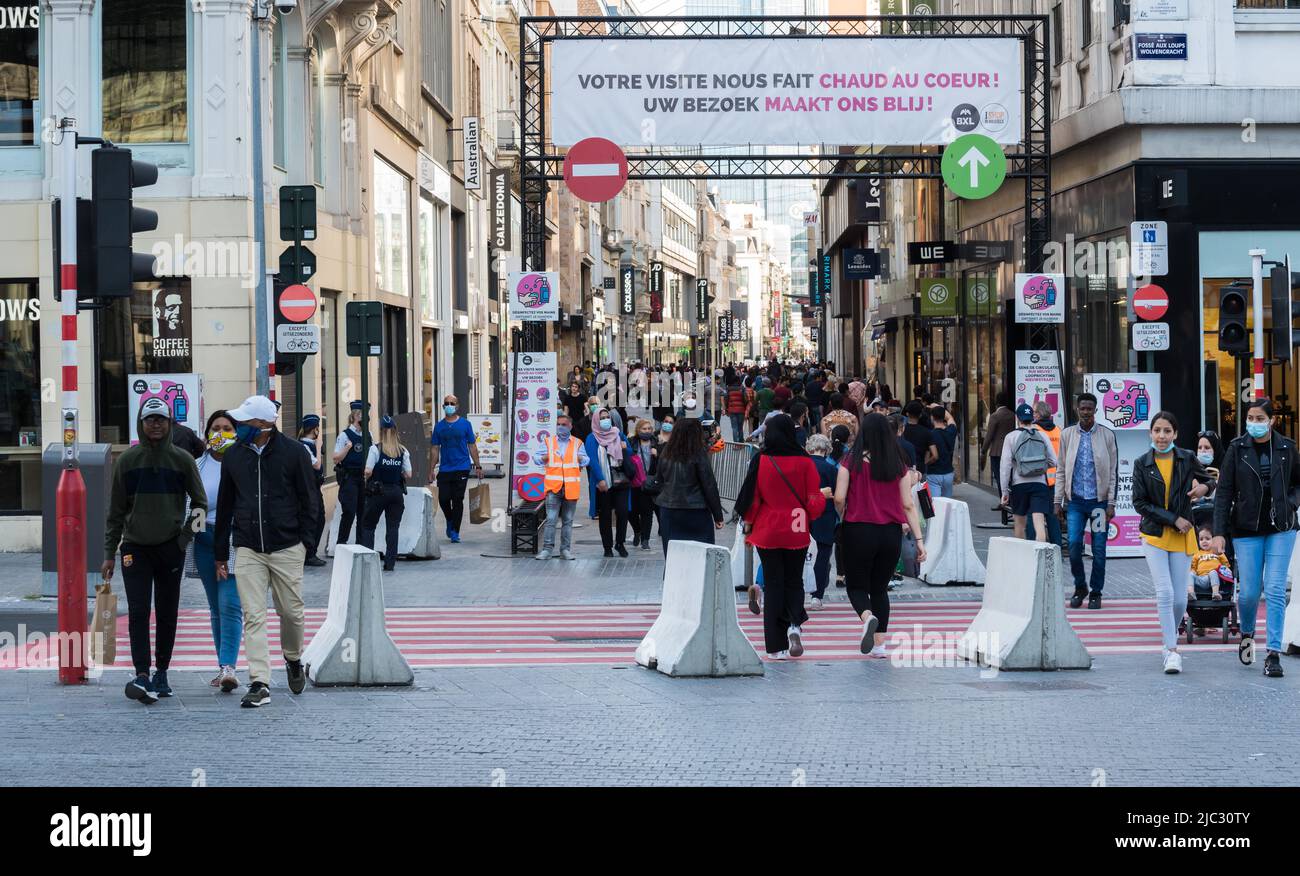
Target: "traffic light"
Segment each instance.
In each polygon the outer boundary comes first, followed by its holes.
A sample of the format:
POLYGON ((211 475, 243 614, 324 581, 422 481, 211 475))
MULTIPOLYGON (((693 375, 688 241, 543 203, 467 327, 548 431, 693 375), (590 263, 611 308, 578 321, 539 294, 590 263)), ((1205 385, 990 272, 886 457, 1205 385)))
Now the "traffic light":
POLYGON ((1218 350, 1235 354, 1245 354, 1250 352, 1250 340, 1246 323, 1251 286, 1244 284, 1234 283, 1220 288, 1219 329, 1218 350))
POLYGON ((1292 354, 1292 349, 1300 339, 1295 333, 1293 327, 1300 301, 1296 300, 1295 290, 1300 290, 1300 273, 1291 272, 1290 256, 1288 256, 1285 264, 1272 266, 1270 274, 1270 291, 1273 327, 1273 358, 1279 361, 1290 361, 1292 354))
POLYGON ((156 230, 158 224, 157 212, 133 206, 133 188, 154 185, 158 178, 158 168, 153 164, 132 160, 130 150, 112 146, 103 146, 92 151, 92 196, 90 210, 90 229, 95 255, 90 288, 98 298, 129 297, 135 282, 155 278, 155 256, 132 252, 133 233, 156 230))

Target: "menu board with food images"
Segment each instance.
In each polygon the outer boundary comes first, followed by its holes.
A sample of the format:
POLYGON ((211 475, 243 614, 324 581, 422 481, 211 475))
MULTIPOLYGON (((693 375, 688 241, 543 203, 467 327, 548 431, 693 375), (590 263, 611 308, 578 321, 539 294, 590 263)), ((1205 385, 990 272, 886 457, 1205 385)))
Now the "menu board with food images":
POLYGON ((534 464, 533 454, 545 448, 547 439, 554 435, 554 422, 556 414, 557 358, 555 353, 528 352, 516 354, 514 364, 515 368, 511 384, 514 388, 511 429, 512 467, 512 491, 516 490, 521 479, 533 475, 544 475, 546 466, 534 464))
POLYGON ((504 464, 502 429, 502 413, 472 413, 467 417, 475 433, 480 462, 483 466, 504 464))

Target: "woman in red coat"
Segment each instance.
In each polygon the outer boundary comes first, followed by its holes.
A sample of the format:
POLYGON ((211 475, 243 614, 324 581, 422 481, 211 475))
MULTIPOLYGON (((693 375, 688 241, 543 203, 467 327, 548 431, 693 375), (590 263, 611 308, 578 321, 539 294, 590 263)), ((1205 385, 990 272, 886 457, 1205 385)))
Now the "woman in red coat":
POLYGON ((765 589, 763 613, 766 652, 771 659, 802 656, 801 625, 808 617, 804 607, 803 568, 810 541, 810 522, 822 514, 831 490, 821 488, 819 475, 813 461, 797 443, 794 423, 788 415, 777 414, 766 421, 763 451, 752 460, 736 504, 736 511, 742 515, 748 543, 756 548, 762 565, 765 589))

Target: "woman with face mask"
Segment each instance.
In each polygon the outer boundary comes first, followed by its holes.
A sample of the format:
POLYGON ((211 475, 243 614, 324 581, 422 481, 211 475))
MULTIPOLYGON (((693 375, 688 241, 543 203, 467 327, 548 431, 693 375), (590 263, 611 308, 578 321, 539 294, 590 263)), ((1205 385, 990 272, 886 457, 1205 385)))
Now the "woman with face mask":
MULTIPOLYGON (((646 551, 650 550, 650 540, 656 515, 654 496, 640 487, 632 489, 630 525, 632 529, 634 546, 646 551)), ((647 479, 658 474, 658 465, 659 446, 656 440, 654 421, 647 419, 638 419, 632 434, 632 452, 639 458, 647 479)))
POLYGON ((1186 612, 1190 575, 1191 557, 1198 549, 1192 518, 1192 503, 1208 494, 1214 487, 1214 481, 1193 453, 1176 446, 1177 420, 1171 412, 1161 410, 1152 417, 1150 429, 1151 449, 1136 460, 1133 469, 1132 504, 1141 519, 1139 528, 1143 539, 1143 551, 1155 585, 1157 609, 1164 651, 1163 668, 1168 675, 1181 672, 1182 660, 1177 648, 1178 628, 1186 612))
POLYGON ((227 450, 236 443, 236 425, 225 410, 217 410, 209 416, 206 427, 207 449, 196 463, 208 500, 208 511, 204 529, 196 533, 186 570, 187 577, 198 577, 202 581, 210 610, 211 628, 219 666, 219 673, 208 683, 228 694, 239 688, 236 665, 242 637, 243 620, 241 603, 238 594, 232 551, 228 577, 218 581, 214 558, 213 543, 218 492, 221 476, 222 460, 227 450))
POLYGON ((1296 538, 1296 509, 1300 502, 1300 468, 1297 464, 1295 443, 1274 431, 1273 406, 1268 398, 1249 401, 1246 413, 1246 433, 1230 442, 1224 455, 1214 508, 1211 550, 1224 554, 1227 536, 1231 536, 1239 577, 1239 619, 1242 636, 1238 657, 1247 666, 1255 659, 1254 635, 1261 593, 1267 601, 1267 654, 1263 673, 1270 678, 1283 676, 1280 658, 1285 613, 1288 569, 1296 538))
POLYGON ((598 408, 593 416, 593 428, 585 443, 585 450, 590 461, 587 468, 590 492, 594 495, 599 526, 605 557, 613 557, 615 549, 621 557, 628 557, 625 540, 631 505, 630 472, 631 464, 628 459, 633 451, 621 428, 621 421, 616 413, 606 408, 598 408))

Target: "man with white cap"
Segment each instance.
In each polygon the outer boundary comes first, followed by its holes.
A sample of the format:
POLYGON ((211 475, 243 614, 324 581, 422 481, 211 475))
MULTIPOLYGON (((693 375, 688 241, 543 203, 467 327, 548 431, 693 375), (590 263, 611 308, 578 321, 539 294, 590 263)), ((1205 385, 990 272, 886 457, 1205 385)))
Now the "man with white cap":
POLYGON ((310 459, 298 441, 275 429, 279 405, 265 396, 252 396, 228 414, 236 424, 236 444, 225 452, 218 495, 214 542, 214 557, 219 581, 226 578, 232 524, 238 574, 237 585, 244 615, 244 641, 250 672, 250 688, 240 704, 244 707, 260 707, 269 701, 270 666, 266 628, 267 590, 269 586, 280 621, 281 648, 286 660, 289 690, 298 695, 305 687, 305 672, 300 660, 303 646, 303 606, 301 586, 307 544, 316 526, 315 482, 310 459))

